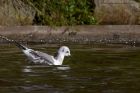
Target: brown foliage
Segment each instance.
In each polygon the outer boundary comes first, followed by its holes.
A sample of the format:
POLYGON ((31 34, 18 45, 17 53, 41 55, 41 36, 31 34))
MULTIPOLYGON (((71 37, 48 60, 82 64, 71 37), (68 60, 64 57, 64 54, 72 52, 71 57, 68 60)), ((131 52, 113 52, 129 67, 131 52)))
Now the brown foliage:
POLYGON ((95 15, 96 19, 97 17, 98 23, 99 24, 116 24, 114 25, 118 24, 116 25, 129 24, 140 24, 139 21, 140 19, 139 18, 140 16, 137 14, 131 9, 124 5, 116 5, 118 6, 114 5, 116 6, 103 6, 97 9, 96 8, 95 15))

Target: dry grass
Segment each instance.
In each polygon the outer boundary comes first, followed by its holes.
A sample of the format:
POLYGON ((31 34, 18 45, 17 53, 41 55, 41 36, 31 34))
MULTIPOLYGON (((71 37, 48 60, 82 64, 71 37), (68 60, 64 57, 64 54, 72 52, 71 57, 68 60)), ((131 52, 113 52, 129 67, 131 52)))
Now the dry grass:
POLYGON ((104 6, 103 6, 98 9, 96 9, 95 14, 96 17, 98 21, 98 24, 116 24, 114 25, 118 24, 116 25, 131 24, 139 24, 139 15, 136 14, 132 9, 125 5, 118 5, 112 6, 114 5, 110 6, 112 5, 106 6, 108 5, 104 6))
POLYGON ((33 16, 34 18, 34 13, 33 13, 31 8, 23 3, 21 0, 7 0, 5 1, 4 0, 0 1, 0 3, 1 7, 0 5, 0 12, 1 10, 0 14, 0 18, 1 22, 0 20, 0 25, 8 26, 21 25, 30 25, 32 24, 33 16))

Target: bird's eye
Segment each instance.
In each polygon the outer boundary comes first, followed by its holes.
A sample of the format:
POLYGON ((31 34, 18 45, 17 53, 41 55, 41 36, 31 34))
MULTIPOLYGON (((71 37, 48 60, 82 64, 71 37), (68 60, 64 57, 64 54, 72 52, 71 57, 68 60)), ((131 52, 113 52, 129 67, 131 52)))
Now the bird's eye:
POLYGON ((69 51, 66 51, 66 53, 69 53, 69 51))

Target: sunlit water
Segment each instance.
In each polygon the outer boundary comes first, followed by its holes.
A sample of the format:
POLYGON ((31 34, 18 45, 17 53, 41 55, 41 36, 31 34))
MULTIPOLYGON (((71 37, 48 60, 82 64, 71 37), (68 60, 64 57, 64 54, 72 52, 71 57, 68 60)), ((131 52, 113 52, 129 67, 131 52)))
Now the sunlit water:
MULTIPOLYGON (((22 52, 17 48, 13 45, 1 45, 0 48, 0 93, 140 93, 140 48, 101 48, 83 47, 70 47, 72 56, 64 59, 64 65, 60 66, 53 66, 29 64, 22 52)), ((29 45, 34 49, 35 49, 52 54, 57 50, 57 47, 47 47, 40 45, 29 45)))

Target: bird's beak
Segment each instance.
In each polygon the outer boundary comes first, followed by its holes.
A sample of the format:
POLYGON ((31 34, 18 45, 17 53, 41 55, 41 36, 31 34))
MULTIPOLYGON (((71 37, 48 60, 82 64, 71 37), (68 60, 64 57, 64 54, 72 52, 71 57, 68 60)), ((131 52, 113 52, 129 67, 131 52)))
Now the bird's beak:
POLYGON ((71 56, 71 54, 68 55, 71 56))

